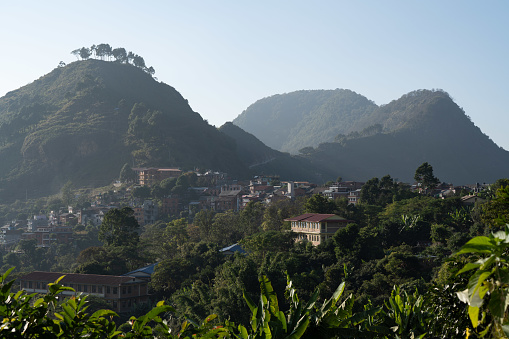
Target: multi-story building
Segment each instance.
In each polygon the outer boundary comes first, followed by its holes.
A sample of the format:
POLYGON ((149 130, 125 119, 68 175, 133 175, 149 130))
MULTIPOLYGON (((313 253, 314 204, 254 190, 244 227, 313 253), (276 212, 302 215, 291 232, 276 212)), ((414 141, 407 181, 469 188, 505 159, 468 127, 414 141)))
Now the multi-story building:
POLYGON ((179 211, 179 199, 176 197, 166 197, 161 200, 161 213, 164 215, 177 215, 179 211))
POLYGON ((21 234, 24 232, 20 229, 15 228, 14 225, 6 225, 0 228, 0 245, 5 248, 6 247, 14 245, 21 239, 21 234))
POLYGON ((135 218, 140 226, 142 226, 155 223, 157 221, 158 213, 158 206, 151 200, 145 200, 142 205, 133 208, 135 218))
POLYGON ((103 298, 110 305, 112 309, 119 313, 131 311, 135 304, 147 303, 148 299, 147 280, 141 279, 131 276, 117 276, 86 274, 79 274, 48 272, 35 271, 19 278, 20 288, 29 293, 49 293, 48 284, 56 281, 59 277, 64 276, 59 284, 73 288, 76 292, 68 291, 61 292, 66 296, 72 296, 78 293, 93 295, 103 298))
POLYGON ((350 191, 348 194, 348 200, 349 204, 351 204, 355 205, 359 202, 360 198, 361 189, 356 189, 358 190, 350 191))
POLYGON ((333 236, 336 231, 350 223, 351 221, 333 214, 321 214, 310 213, 286 219, 284 220, 290 222, 292 231, 298 234, 296 241, 305 240, 309 241, 314 245, 318 245, 333 236))
POLYGON ((72 242, 73 238, 73 231, 71 226, 57 225, 49 225, 45 227, 38 227, 34 232, 38 247, 48 247, 54 243, 63 244, 67 244, 72 242))
POLYGON ((182 172, 180 169, 176 168, 134 168, 132 169, 138 173, 138 181, 141 186, 151 186, 155 183, 163 180, 169 178, 176 178, 180 176, 182 172))

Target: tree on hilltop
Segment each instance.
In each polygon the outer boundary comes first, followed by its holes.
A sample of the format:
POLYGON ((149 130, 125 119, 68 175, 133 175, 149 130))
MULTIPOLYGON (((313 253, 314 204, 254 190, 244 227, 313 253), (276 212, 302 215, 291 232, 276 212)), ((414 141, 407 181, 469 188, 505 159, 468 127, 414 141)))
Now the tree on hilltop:
POLYGON ((106 57, 108 61, 113 57, 115 62, 125 63, 130 64, 141 69, 152 76, 154 76, 156 70, 151 66, 147 68, 144 58, 136 54, 131 51, 127 52, 126 49, 121 47, 113 49, 110 45, 105 43, 102 43, 98 45, 93 45, 89 48, 84 47, 72 51, 71 54, 75 55, 78 59, 85 60, 89 59, 92 55, 104 61, 106 57))
POLYGON ((116 62, 125 63, 127 62, 127 53, 125 49, 123 48, 116 48, 112 50, 112 55, 115 59, 116 62))

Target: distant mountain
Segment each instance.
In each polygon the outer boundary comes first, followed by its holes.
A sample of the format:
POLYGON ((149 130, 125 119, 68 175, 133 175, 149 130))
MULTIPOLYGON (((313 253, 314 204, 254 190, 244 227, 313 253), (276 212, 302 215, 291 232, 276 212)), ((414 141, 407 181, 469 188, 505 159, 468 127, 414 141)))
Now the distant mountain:
POLYGON ((186 100, 174 88, 154 80, 150 75, 131 65, 97 60, 78 61, 56 69, 30 84, 7 94, 0 99, 0 202, 26 196, 34 197, 57 192, 66 181, 71 180, 76 186, 89 185, 97 186, 107 184, 117 177, 123 164, 127 163, 136 166, 177 166, 185 168, 201 167, 222 170, 234 176, 248 175, 248 169, 238 157, 234 141, 204 121, 198 113, 192 111, 186 100))
POLYGON ((412 182, 415 169, 425 161, 433 166, 436 176, 443 181, 458 184, 465 184, 479 182, 493 182, 497 179, 507 177, 509 170, 509 153, 498 146, 477 127, 473 124, 463 111, 445 92, 437 91, 420 90, 409 93, 394 101, 375 110, 369 119, 374 125, 359 132, 337 136, 335 142, 324 143, 308 151, 306 156, 313 164, 326 170, 336 169, 345 178, 356 180, 365 180, 375 176, 379 177, 388 174, 403 181, 412 182))
POLYGON ((363 96, 349 90, 341 89, 334 90, 315 90, 299 91, 280 95, 276 95, 259 100, 250 106, 232 122, 248 132, 254 135, 267 145, 274 149, 295 154, 302 148, 309 146, 317 146, 321 143, 331 141, 339 134, 347 134, 353 131, 358 131, 370 126, 371 122, 367 119, 377 107, 374 103, 363 96))
POLYGON ((307 180, 313 182, 321 183, 332 179, 336 173, 335 169, 325 170, 314 165, 307 159, 300 156, 294 156, 274 150, 264 144, 254 136, 229 122, 226 122, 219 130, 235 140, 237 152, 239 157, 254 173, 262 175, 279 175, 282 179, 289 180, 307 180))

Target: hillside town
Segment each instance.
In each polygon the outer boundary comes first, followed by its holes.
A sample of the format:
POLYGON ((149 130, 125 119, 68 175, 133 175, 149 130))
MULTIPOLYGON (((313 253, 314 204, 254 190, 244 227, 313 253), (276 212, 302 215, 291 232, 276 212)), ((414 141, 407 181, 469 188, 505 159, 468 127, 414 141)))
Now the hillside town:
MULTIPOLYGON (((69 206, 45 215, 34 215, 26 220, 14 220, 1 227, 0 246, 5 250, 13 250, 20 240, 36 239, 38 247, 46 247, 56 244, 72 244, 76 230, 88 226, 99 227, 109 209, 127 206, 133 209, 135 218, 140 226, 153 224, 159 220, 169 220, 186 216, 190 224, 198 211, 209 210, 215 212, 224 212, 229 210, 237 212, 245 208, 247 204, 259 202, 266 205, 274 201, 304 197, 310 197, 317 194, 332 200, 346 198, 349 204, 356 205, 359 200, 364 182, 347 181, 333 182, 320 186, 314 183, 302 181, 282 181, 276 176, 256 176, 248 181, 240 181, 229 178, 227 174, 215 171, 195 172, 184 172, 177 168, 132 168, 136 173, 136 183, 128 185, 117 182, 113 184, 113 190, 90 197, 90 207, 79 209, 69 206), (157 199, 145 198, 133 194, 133 190, 141 188, 150 188, 166 179, 177 179, 183 174, 196 177, 200 183, 210 183, 206 186, 188 187, 182 192, 164 195, 157 199)), ((443 198, 460 194, 464 205, 473 205, 484 200, 476 195, 486 188, 488 184, 478 184, 459 186, 443 183, 433 189, 432 196, 443 198)), ((420 191, 419 187, 417 183, 408 186, 414 191, 420 191)), ((315 245, 320 241, 313 241, 315 245)), ((303 231, 295 229, 298 233, 303 231)))

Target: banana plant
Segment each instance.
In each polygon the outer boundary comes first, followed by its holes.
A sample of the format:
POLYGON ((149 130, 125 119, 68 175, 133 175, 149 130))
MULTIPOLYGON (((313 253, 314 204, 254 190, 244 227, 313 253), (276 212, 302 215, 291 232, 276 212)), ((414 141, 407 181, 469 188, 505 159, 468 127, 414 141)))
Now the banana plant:
POLYGON ((385 304, 386 310, 385 312, 386 318, 392 331, 396 338, 424 338, 427 334, 429 321, 431 320, 431 316, 423 307, 424 301, 423 297, 416 291, 410 295, 405 291, 400 291, 399 287, 394 286, 389 299, 385 304))
POLYGON ((353 314, 352 310, 354 301, 351 295, 342 303, 338 304, 344 293, 345 283, 340 284, 331 298, 320 304, 317 301, 319 292, 317 288, 306 303, 298 298, 291 279, 287 278, 287 286, 286 290, 290 307, 286 314, 280 310, 276 294, 267 276, 260 276, 261 295, 257 305, 247 295, 243 294, 252 314, 249 330, 240 324, 234 337, 244 339, 270 339, 327 338, 335 337, 340 338, 372 338, 382 333, 390 333, 387 329, 379 325, 375 318, 382 308, 367 308, 362 312, 353 314))

